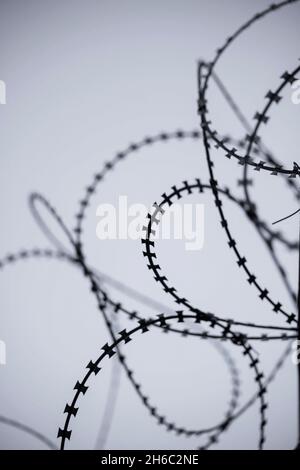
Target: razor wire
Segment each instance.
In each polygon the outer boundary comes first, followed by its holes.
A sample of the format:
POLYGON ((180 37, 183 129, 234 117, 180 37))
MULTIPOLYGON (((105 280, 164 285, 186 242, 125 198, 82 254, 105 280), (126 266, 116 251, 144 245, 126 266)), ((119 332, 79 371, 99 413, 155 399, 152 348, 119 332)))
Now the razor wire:
MULTIPOLYGON (((231 231, 229 218, 224 213, 223 198, 237 206, 254 227, 264 243, 291 299, 297 308, 297 295, 277 254, 277 244, 297 253, 299 249, 298 240, 289 240, 279 231, 262 219, 248 189, 253 182, 248 176, 248 168, 261 172, 266 172, 284 179, 295 198, 299 203, 298 177, 300 173, 298 165, 294 163, 292 168, 285 168, 264 145, 259 133, 262 126, 266 126, 270 121, 269 111, 282 100, 281 92, 298 78, 300 66, 283 73, 276 89, 267 91, 265 104, 254 116, 256 124, 252 128, 217 74, 215 69, 220 57, 241 34, 263 17, 299 0, 286 0, 270 6, 250 19, 225 41, 211 62, 198 61, 198 111, 200 119, 200 130, 163 132, 131 144, 104 164, 86 188, 75 216, 75 227, 70 229, 46 197, 38 193, 31 194, 29 201, 30 210, 38 226, 51 244, 51 248, 22 249, 18 252, 6 254, 0 261, 0 270, 21 261, 45 258, 69 263, 87 279, 98 310, 106 326, 109 340, 100 350, 98 356, 87 364, 85 373, 76 381, 71 401, 66 403, 64 410, 65 419, 57 434, 61 450, 65 449, 72 436, 71 424, 76 418, 80 404, 89 388, 109 359, 115 361, 112 371, 111 383, 97 440, 97 448, 104 446, 114 414, 118 389, 120 385, 118 374, 123 371, 149 416, 167 431, 179 436, 194 437, 206 436, 205 443, 199 444, 198 449, 204 450, 219 442, 221 437, 240 416, 258 402, 259 415, 258 432, 258 448, 263 449, 266 438, 267 412, 268 408, 267 391, 269 384, 275 380, 291 351, 291 341, 299 338, 299 325, 296 313, 288 311, 259 280, 259 276, 250 265, 245 255, 240 251, 237 237, 231 231), (174 304, 174 309, 168 307, 102 272, 101 267, 91 265, 87 259, 83 239, 84 223, 91 200, 96 194, 103 181, 132 155, 154 145, 183 140, 193 140, 200 149, 204 148, 210 177, 208 182, 203 182, 198 176, 175 185, 154 202, 143 227, 142 254, 154 279, 174 304), (286 327, 238 321, 225 314, 207 312, 181 295, 165 274, 165 269, 159 264, 154 235, 164 215, 176 201, 194 194, 200 197, 205 193, 212 194, 220 220, 221 228, 227 238, 229 249, 233 253, 239 270, 243 272, 250 287, 276 314, 286 318, 286 327), (172 421, 153 404, 150 396, 144 390, 126 356, 126 345, 155 328, 166 334, 178 334, 187 340, 191 337, 209 341, 220 353, 227 367, 231 380, 231 396, 228 407, 219 423, 207 428, 190 429, 172 421), (247 133, 242 139, 236 139, 229 134, 221 136, 213 127, 210 119, 207 92, 211 79, 215 82, 231 109, 243 125, 247 133), (242 177, 238 182, 244 192, 244 198, 235 196, 231 189, 220 185, 216 178, 212 153, 212 145, 228 160, 237 162, 242 168, 242 177), (240 406, 241 384, 234 358, 225 347, 227 343, 238 347, 252 374, 256 389, 255 394, 240 406), (287 347, 267 377, 263 373, 260 356, 251 345, 253 341, 264 342, 288 342, 287 347), (157 315, 146 318, 142 313, 128 308, 110 293, 111 287, 149 307, 157 315), (56 222, 66 236, 68 246, 62 243, 42 217, 38 206, 43 208, 56 222), (134 323, 133 329, 118 330, 119 321, 123 315, 134 323), (262 333, 251 332, 260 329, 262 333)), ((0 414, 0 423, 20 430, 38 439, 51 449, 57 448, 52 441, 36 430, 13 419, 0 414)))

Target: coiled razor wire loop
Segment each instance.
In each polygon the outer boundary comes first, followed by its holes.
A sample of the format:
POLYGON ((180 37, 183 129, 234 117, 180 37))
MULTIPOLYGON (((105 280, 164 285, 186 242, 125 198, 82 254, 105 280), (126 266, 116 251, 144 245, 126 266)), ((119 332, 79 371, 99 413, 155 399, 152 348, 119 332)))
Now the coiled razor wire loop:
MULTIPOLYGON (((264 146, 257 135, 262 124, 267 124, 269 118, 267 114, 270 108, 281 99, 280 93, 287 84, 295 82, 300 66, 282 75, 282 80, 275 92, 268 91, 266 106, 254 116, 257 122, 253 130, 216 74, 214 68, 220 57, 233 41, 258 20, 272 12, 299 0, 287 0, 271 6, 254 16, 236 31, 217 52, 214 60, 210 63, 200 62, 198 70, 198 107, 202 130, 166 132, 133 144, 105 164, 103 169, 95 175, 91 184, 87 187, 76 216, 76 224, 72 234, 56 211, 43 195, 36 193, 32 194, 29 202, 32 213, 38 225, 55 249, 44 249, 22 250, 18 253, 6 255, 0 262, 0 269, 20 260, 45 257, 66 261, 78 268, 87 279, 110 336, 110 343, 105 344, 95 362, 90 361, 83 379, 75 383, 73 400, 65 408, 66 417, 63 427, 59 428, 58 434, 61 449, 65 448, 66 443, 71 437, 70 422, 76 417, 81 396, 87 392, 91 376, 99 374, 103 363, 115 355, 144 406, 157 423, 167 430, 186 437, 207 435, 207 440, 199 449, 206 449, 218 442, 221 434, 227 430, 234 421, 259 400, 259 449, 264 448, 267 403, 266 396, 268 385, 272 382, 283 365, 291 350, 290 340, 297 338, 297 323, 295 314, 286 312, 281 303, 273 301, 268 291, 258 283, 256 275, 249 270, 246 258, 240 254, 237 244, 230 231, 228 222, 223 211, 221 198, 225 197, 240 207, 256 229, 266 246, 291 298, 296 302, 296 295, 276 254, 274 242, 282 244, 290 250, 299 250, 298 242, 289 241, 278 231, 271 227, 258 216, 256 205, 249 199, 247 171, 248 165, 258 172, 263 170, 275 175, 289 176, 287 182, 299 201, 299 191, 294 178, 300 174, 298 165, 294 164, 293 169, 285 169, 264 146), (91 198, 104 178, 124 159, 144 147, 172 140, 186 139, 203 140, 210 177, 208 184, 204 184, 198 179, 191 183, 184 181, 180 187, 173 186, 170 194, 163 193, 160 204, 155 203, 144 228, 145 235, 142 240, 144 257, 148 259, 148 267, 153 273, 155 279, 182 310, 166 309, 154 300, 109 277, 87 262, 82 241, 83 223, 91 198), (164 213, 176 200, 195 192, 202 193, 207 190, 212 192, 221 220, 221 225, 227 235, 229 247, 236 257, 238 266, 247 274, 248 283, 258 290, 260 298, 267 301, 275 312, 283 315, 289 325, 285 327, 236 321, 203 311, 178 294, 176 288, 170 286, 168 280, 161 272, 155 251, 155 242, 151 239, 164 213), (231 376, 232 388, 228 409, 220 423, 207 429, 187 429, 172 422, 153 406, 129 366, 123 350, 125 345, 136 337, 137 333, 145 333, 154 327, 166 333, 176 333, 186 337, 192 336, 210 340, 222 355, 231 376), (236 140, 229 136, 219 137, 208 119, 208 108, 206 95, 210 78, 214 80, 231 108, 247 130, 246 139, 236 140), (221 189, 215 178, 210 150, 211 144, 224 151, 227 158, 236 160, 243 168, 243 177, 239 184, 243 187, 245 199, 236 198, 228 188, 221 189), (240 393, 239 373, 233 360, 220 341, 228 341, 239 348, 248 361, 258 390, 243 406, 238 409, 238 400, 240 393), (265 378, 260 368, 260 358, 249 341, 274 341, 289 341, 287 348, 278 360, 269 376, 265 378), (113 299, 107 292, 110 285, 156 310, 165 312, 155 317, 147 318, 135 311, 128 310, 123 304, 113 299), (38 208, 38 204, 46 210, 64 233, 68 246, 60 241, 46 223, 38 208), (135 326, 130 330, 117 331, 121 312, 135 322, 135 326), (240 331, 240 327, 267 330, 266 334, 250 334, 240 331), (265 160, 255 161, 257 156, 263 156, 265 160)), ((109 393, 98 438, 98 445, 102 447, 108 433, 117 396, 109 393)), ((25 431, 43 442, 50 448, 54 448, 52 442, 33 429, 0 415, 0 423, 25 431)), ((110 391, 115 389, 113 374, 110 391)))
MULTIPOLYGON (((152 207, 152 213, 148 213, 148 225, 143 227, 143 231, 145 232, 145 238, 142 238, 142 243, 144 247, 143 255, 148 258, 148 268, 152 270, 154 275, 154 279, 161 284, 165 292, 169 293, 172 296, 176 303, 184 306, 194 312, 195 308, 191 305, 187 299, 179 296, 175 288, 169 286, 168 279, 160 274, 161 268, 157 261, 157 257, 154 250, 155 242, 151 240, 151 236, 155 235, 156 228, 160 222, 161 218, 165 212, 166 208, 171 206, 175 200, 180 200, 185 193, 189 195, 196 191, 202 194, 206 188, 213 190, 212 186, 202 184, 199 179, 195 179, 195 183, 191 184, 186 181, 185 180, 180 188, 173 185, 171 194, 163 194, 161 203, 154 203, 152 207)), ((215 315, 209 314, 212 319, 227 323, 229 328, 232 325, 246 325, 241 322, 237 322, 231 319, 225 319, 216 317, 215 315)), ((228 189, 224 191, 217 189, 217 193, 225 195, 234 202, 238 202, 232 197, 228 189)), ((250 285, 254 282, 253 278, 249 278, 248 281, 250 285)), ((287 322, 292 324, 292 319, 288 319, 287 322)))
MULTIPOLYGON (((87 367, 88 371, 85 375, 81 382, 77 381, 74 387, 75 393, 72 402, 65 407, 66 418, 65 423, 63 428, 59 428, 58 436, 61 440, 61 450, 65 448, 66 440, 70 440, 72 431, 69 427, 71 419, 76 416, 79 408, 76 406, 80 396, 85 394, 89 388, 87 384, 92 374, 97 375, 101 369, 100 365, 104 359, 111 358, 118 353, 118 346, 122 343, 126 344, 132 340, 132 336, 139 332, 144 333, 148 332, 151 326, 157 324, 168 332, 169 326, 168 322, 174 319, 181 323, 185 321, 186 318, 193 319, 198 323, 204 320, 203 316, 198 314, 189 314, 187 315, 182 312, 177 312, 177 314, 172 316, 159 315, 157 318, 140 321, 136 327, 129 331, 124 330, 119 333, 119 337, 110 345, 107 343, 101 348, 102 352, 95 362, 90 361, 87 367)), ((235 336, 231 337, 233 344, 241 345, 244 350, 243 354, 249 358, 249 366, 253 369, 258 387, 258 394, 260 401, 260 412, 261 418, 260 431, 259 448, 263 448, 263 444, 265 439, 264 430, 266 423, 265 411, 267 407, 265 400, 266 387, 262 384, 263 375, 258 366, 259 360, 249 344, 242 338, 235 336)), ((227 429, 231 421, 231 417, 229 414, 214 434, 210 436, 206 445, 202 449, 206 448, 212 444, 216 443, 220 433, 227 429)), ((169 430, 173 430, 175 427, 173 423, 166 423, 164 415, 159 417, 160 424, 166 424, 169 430)), ((187 435, 200 435, 211 430, 202 430, 200 431, 189 431, 187 435)), ((184 429, 180 428, 176 430, 178 434, 184 433, 184 429)), ((101 303, 101 309, 105 310, 105 305, 101 303)), ((122 361, 124 357, 119 355, 119 359, 122 361)))
MULTIPOLYGON (((300 174, 298 168, 294 166, 292 169, 287 169, 282 166, 274 165, 268 165, 266 161, 255 162, 255 155, 247 155, 245 156, 237 154, 237 150, 233 147, 229 147, 223 142, 222 138, 218 135, 217 131, 212 129, 211 122, 208 118, 208 112, 207 91, 210 79, 217 63, 223 54, 242 33, 248 29, 255 23, 269 14, 278 10, 290 4, 298 2, 300 0, 286 0, 276 4, 274 3, 262 11, 256 14, 249 20, 242 25, 234 34, 227 38, 226 42, 221 47, 217 49, 214 59, 209 63, 207 73, 203 81, 203 84, 199 90, 199 112, 201 115, 201 126, 205 131, 205 137, 207 140, 207 134, 217 144, 219 148, 223 149, 227 158, 234 158, 239 164, 243 165, 247 164, 257 171, 266 171, 274 174, 283 173, 293 178, 300 174)), ((265 113, 274 102, 278 102, 278 92, 282 90, 277 89, 275 92, 269 91, 267 95, 268 102, 262 114, 258 113, 255 116, 258 125, 265 121, 265 113)), ((287 71, 283 76, 283 88, 286 83, 290 83, 290 75, 287 71)))

